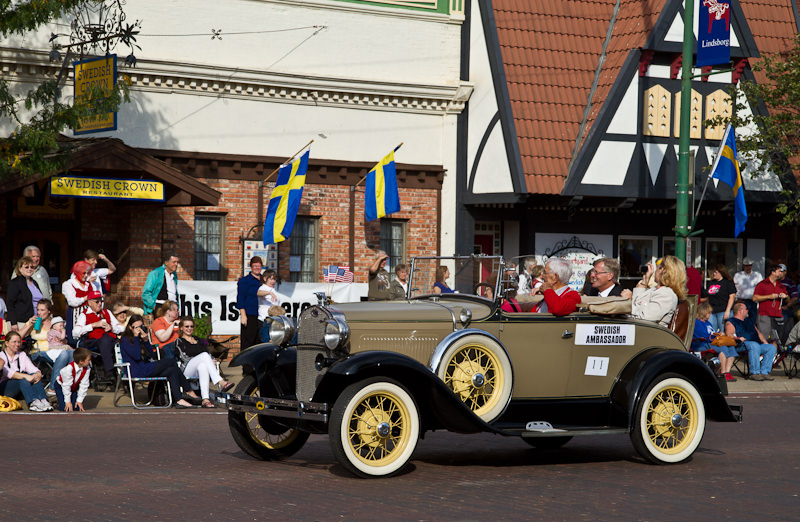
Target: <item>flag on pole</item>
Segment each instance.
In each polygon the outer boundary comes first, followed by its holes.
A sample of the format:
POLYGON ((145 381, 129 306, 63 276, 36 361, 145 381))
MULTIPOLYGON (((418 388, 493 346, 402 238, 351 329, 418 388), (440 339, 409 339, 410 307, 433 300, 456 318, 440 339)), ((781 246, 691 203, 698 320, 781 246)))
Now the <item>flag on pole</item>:
POLYGON ((747 221, 747 214, 745 202, 744 189, 740 170, 737 158, 737 153, 735 141, 735 133, 730 123, 727 127, 717 155, 713 164, 711 177, 719 180, 731 187, 733 190, 735 206, 735 237, 745 230, 745 224, 747 221))
POLYGON ((375 220, 400 210, 399 194, 397 184, 394 156, 394 150, 381 160, 367 175, 365 189, 365 217, 367 221, 375 220))
POLYGON ((307 150, 300 158, 291 163, 280 167, 276 184, 271 194, 264 226, 263 239, 264 244, 274 244, 285 240, 290 236, 301 200, 310 151, 307 150))

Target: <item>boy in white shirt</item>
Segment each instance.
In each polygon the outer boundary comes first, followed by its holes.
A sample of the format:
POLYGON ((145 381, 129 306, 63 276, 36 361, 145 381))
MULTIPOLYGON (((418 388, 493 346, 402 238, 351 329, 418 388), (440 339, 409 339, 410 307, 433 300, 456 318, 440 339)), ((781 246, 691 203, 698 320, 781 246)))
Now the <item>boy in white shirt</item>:
POLYGON ((76 348, 73 354, 73 362, 62 368, 57 378, 56 393, 59 411, 71 412, 75 410, 84 412, 83 402, 87 394, 90 382, 91 351, 85 348, 76 348), (68 397, 69 401, 64 400, 68 397))

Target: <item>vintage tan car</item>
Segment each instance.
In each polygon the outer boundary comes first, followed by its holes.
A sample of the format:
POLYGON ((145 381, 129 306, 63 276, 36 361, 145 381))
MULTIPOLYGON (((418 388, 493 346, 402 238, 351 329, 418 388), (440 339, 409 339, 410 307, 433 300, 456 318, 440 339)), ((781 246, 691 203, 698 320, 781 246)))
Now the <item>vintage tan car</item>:
POLYGON ((271 317, 270 343, 254 346, 240 353, 230 365, 242 367, 245 376, 233 394, 221 394, 218 400, 228 405, 230 430, 239 447, 254 458, 274 461, 296 453, 312 433, 327 433, 336 459, 351 472, 362 477, 385 476, 397 473, 410 461, 419 438, 427 431, 443 429, 461 433, 490 432, 522 439, 537 448, 551 448, 563 445, 576 435, 628 433, 638 454, 655 463, 679 463, 691 457, 703 437, 706 421, 741 421, 741 408, 728 406, 715 374, 698 358, 685 350, 685 340, 657 324, 620 315, 601 315, 580 311, 561 317, 545 313, 506 313, 499 307, 509 285, 501 258, 471 256, 443 258, 415 258, 406 300, 333 304, 324 301, 301 312, 296 324, 290 317, 271 317), (455 293, 432 294, 435 273, 440 266, 448 268, 455 293), (488 284, 494 299, 474 295, 488 284))

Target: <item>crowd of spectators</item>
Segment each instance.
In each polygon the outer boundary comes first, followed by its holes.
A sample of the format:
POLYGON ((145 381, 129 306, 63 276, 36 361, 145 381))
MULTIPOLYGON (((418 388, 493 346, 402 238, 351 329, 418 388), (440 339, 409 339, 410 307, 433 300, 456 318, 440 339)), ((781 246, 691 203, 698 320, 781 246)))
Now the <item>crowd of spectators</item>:
POLYGON ((173 404, 179 408, 210 407, 209 382, 227 391, 234 385, 222 378, 208 348, 208 343, 193 336, 194 321, 191 317, 178 319, 177 288, 179 258, 173 255, 166 256, 162 265, 150 272, 142 292, 143 308, 130 307, 118 300, 112 304, 110 277, 117 267, 102 251, 86 250, 81 258, 72 265, 69 278, 61 284, 61 315, 54 315, 54 296, 48 273, 41 264, 41 252, 36 246, 28 246, 14 265, 14 273, 7 286, 6 300, 0 299, 0 322, 4 335, 3 351, 0 355, 0 395, 22 396, 31 411, 51 411, 51 398, 62 412, 84 411, 84 402, 91 379, 98 385, 114 386, 116 379, 117 348, 123 362, 130 364, 132 376, 165 376, 169 380, 173 404), (198 379, 200 395, 191 387, 188 379, 198 379), (43 379, 47 371, 50 375, 49 380, 43 379), (179 341, 183 351, 175 347, 179 341))

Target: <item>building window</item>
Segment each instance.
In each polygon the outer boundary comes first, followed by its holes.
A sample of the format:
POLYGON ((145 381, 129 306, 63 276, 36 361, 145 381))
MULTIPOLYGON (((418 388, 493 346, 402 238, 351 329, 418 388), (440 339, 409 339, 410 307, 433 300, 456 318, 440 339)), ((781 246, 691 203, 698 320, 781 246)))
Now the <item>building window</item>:
POLYGON ((207 280, 216 281, 222 279, 222 260, 221 249, 224 242, 222 237, 224 215, 213 215, 197 214, 194 220, 194 264, 195 272, 193 277, 197 280, 207 280))
POLYGON ((656 250, 656 237, 626 236, 619 236, 619 243, 620 279, 625 280, 640 279, 644 271, 644 266, 648 263, 655 262, 656 250))
POLYGON ((380 248, 388 254, 387 270, 393 272, 394 268, 398 265, 405 262, 405 239, 406 221, 393 219, 382 219, 380 233, 380 248))
POLYGON ((290 245, 289 282, 318 282, 322 276, 318 272, 317 253, 316 249, 317 241, 317 222, 316 218, 297 217, 291 234, 290 245))

